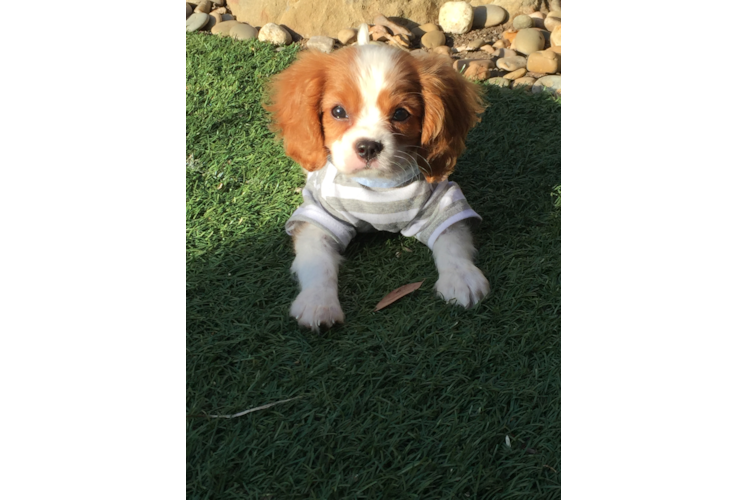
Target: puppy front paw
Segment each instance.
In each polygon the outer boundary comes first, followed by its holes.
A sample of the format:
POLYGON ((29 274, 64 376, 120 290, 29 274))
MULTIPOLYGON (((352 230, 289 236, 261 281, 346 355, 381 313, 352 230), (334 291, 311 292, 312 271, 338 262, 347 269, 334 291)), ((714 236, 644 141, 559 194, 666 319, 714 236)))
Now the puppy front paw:
POLYGON ((331 290, 324 287, 307 288, 301 292, 294 301, 291 307, 290 316, 294 317, 300 326, 308 328, 318 333, 321 327, 328 328, 335 324, 344 322, 344 314, 340 305, 336 290, 331 290))
POLYGON ((488 281, 480 270, 473 263, 468 263, 445 272, 440 273, 439 278, 435 286, 436 293, 442 297, 445 301, 450 302, 454 301, 466 308, 476 304, 487 295, 490 289, 488 281))

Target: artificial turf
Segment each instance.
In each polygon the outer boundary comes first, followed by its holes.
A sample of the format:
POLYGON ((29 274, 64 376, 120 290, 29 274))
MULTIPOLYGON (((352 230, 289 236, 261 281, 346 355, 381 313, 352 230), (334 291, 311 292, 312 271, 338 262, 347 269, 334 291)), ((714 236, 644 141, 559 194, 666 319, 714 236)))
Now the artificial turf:
POLYGON ((472 207, 484 218, 475 236, 479 251, 477 263, 491 283, 492 293, 477 307, 468 311, 445 303, 432 293, 437 274, 429 249, 412 238, 386 234, 358 235, 345 252, 338 288, 347 322, 319 335, 300 329, 287 313, 298 288, 289 271, 294 254, 283 224, 301 201, 302 170, 287 158, 267 128, 268 118, 261 106, 263 87, 268 77, 292 63, 297 49, 189 33, 187 37, 186 145, 187 209, 186 497, 192 499, 475 498, 479 499, 560 498, 560 98, 486 86, 489 105, 451 179, 458 182, 472 207), (424 280, 422 288, 377 313, 372 309, 384 295, 403 284, 424 280), (234 418, 211 418, 204 415, 228 415, 291 398, 295 399, 234 418))

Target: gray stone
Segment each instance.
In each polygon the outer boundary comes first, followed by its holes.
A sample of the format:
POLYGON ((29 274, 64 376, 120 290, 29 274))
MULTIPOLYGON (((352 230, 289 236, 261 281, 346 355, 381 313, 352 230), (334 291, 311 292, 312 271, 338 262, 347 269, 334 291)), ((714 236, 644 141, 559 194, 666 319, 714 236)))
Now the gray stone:
POLYGON ((431 31, 424 34, 421 38, 421 43, 422 47, 429 48, 433 48, 444 45, 446 41, 445 36, 443 32, 436 30, 438 31, 431 31))
POLYGON ((499 58, 506 58, 518 56, 517 55, 516 51, 513 50, 508 48, 500 48, 502 49, 497 49, 493 54, 499 58))
POLYGON ((550 75, 539 78, 533 85, 532 88, 532 93, 539 93, 544 91, 548 91, 556 93, 560 93, 561 89, 561 75, 550 75))
POLYGON ((534 27, 534 21, 530 16, 522 14, 515 17, 513 21, 513 26, 515 30, 519 30, 534 27))
POLYGON ((207 24, 210 16, 202 12, 193 12, 191 16, 184 22, 184 31, 196 31, 198 30, 207 24))
POLYGON ((522 54, 528 55, 534 52, 545 49, 545 37, 538 30, 532 29, 521 29, 517 34, 514 41, 514 45, 517 51, 522 54))
POLYGON ((237 21, 233 20, 224 21, 215 25, 211 30, 211 34, 212 33, 219 36, 229 36, 229 33, 234 26, 241 24, 237 21))
POLYGON ((313 36, 308 40, 307 44, 307 48, 330 54, 333 50, 334 44, 334 39, 324 36, 313 36))
POLYGON ((473 24, 473 29, 477 29, 496 26, 505 22, 508 18, 508 14, 506 10, 497 5, 483 5, 481 6, 474 7, 473 11, 474 15, 473 24))
POLYGON ((511 83, 510 81, 504 78, 500 77, 499 77, 488 78, 487 83, 493 85, 500 87, 509 87, 511 83))
POLYGON ((485 41, 481 39, 475 39, 477 40, 470 41, 467 46, 468 50, 472 51, 475 50, 479 49, 481 46, 485 45, 485 41))
POLYGON ((500 69, 511 72, 515 71, 521 68, 525 68, 527 63, 527 58, 520 56, 509 57, 501 58, 496 61, 496 66, 500 69))
POLYGON ((338 33, 337 37, 341 44, 346 45, 356 40, 356 31, 352 29, 348 28, 342 30, 338 33))
POLYGON ((238 23, 229 30, 229 36, 238 40, 243 40, 258 39, 258 33, 257 29, 250 25, 241 23, 238 23))

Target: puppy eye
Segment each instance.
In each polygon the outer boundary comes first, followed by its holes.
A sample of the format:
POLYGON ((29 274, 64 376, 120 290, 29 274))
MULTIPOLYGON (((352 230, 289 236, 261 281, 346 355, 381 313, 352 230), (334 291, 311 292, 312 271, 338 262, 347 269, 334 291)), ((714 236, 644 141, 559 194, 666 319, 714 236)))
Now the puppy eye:
POLYGON ((393 114, 392 119, 394 121, 404 121, 411 115, 408 111, 403 108, 397 108, 393 114))
POLYGON ((332 116, 337 119, 343 119, 348 118, 348 116, 344 108, 340 106, 335 106, 331 111, 332 116))

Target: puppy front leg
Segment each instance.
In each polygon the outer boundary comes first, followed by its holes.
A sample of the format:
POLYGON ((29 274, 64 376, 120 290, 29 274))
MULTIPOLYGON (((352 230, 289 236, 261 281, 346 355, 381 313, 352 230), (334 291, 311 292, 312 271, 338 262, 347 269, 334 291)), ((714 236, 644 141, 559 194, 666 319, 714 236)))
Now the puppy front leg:
POLYGON ((474 265, 473 260, 476 251, 469 228, 465 222, 458 222, 450 227, 438 237, 433 246, 433 255, 439 273, 439 277, 434 290, 448 302, 454 301, 466 308, 474 305, 484 297, 490 290, 489 283, 481 271, 474 265))
POLYGON ((335 323, 342 323, 345 319, 339 302, 337 289, 339 264, 342 258, 335 247, 334 241, 321 229, 311 223, 300 223, 294 232, 293 237, 296 256, 290 270, 298 277, 301 291, 291 306, 290 315, 294 317, 300 325, 316 331, 320 331, 320 326, 331 326, 335 323))

